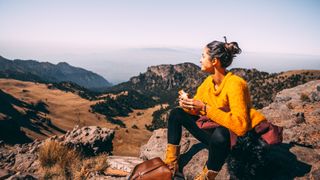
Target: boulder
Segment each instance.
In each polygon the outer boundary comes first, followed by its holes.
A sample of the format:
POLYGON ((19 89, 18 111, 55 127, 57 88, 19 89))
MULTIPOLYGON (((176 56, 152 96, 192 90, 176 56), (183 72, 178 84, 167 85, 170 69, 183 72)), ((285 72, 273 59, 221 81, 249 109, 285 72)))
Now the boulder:
POLYGON ((280 126, 284 127, 284 142, 289 143, 294 143, 302 146, 311 147, 316 149, 320 149, 320 118, 319 114, 320 106, 320 100, 314 97, 319 97, 320 95, 319 86, 320 88, 320 80, 315 80, 295 87, 290 89, 286 89, 280 92, 276 96, 275 101, 268 106, 262 109, 261 111, 266 117, 270 121, 280 126))
MULTIPOLYGON (((40 168, 40 164, 38 160, 38 150, 44 141, 35 140, 34 142, 25 144, 18 144, 13 146, 3 145, 0 146, 0 177, 5 177, 11 179, 33 179, 36 177, 35 175, 40 168)), ((96 155, 100 153, 107 153, 111 154, 112 148, 112 142, 114 135, 114 131, 109 129, 95 126, 87 126, 82 128, 76 127, 71 131, 67 132, 65 135, 52 137, 49 139, 55 140, 70 147, 73 147, 83 153, 83 155, 88 156, 96 155)), ((95 177, 93 173, 91 177, 95 177)))
POLYGON ((81 128, 77 126, 75 126, 73 130, 69 131, 64 135, 58 137, 56 136, 51 138, 52 140, 56 140, 70 147, 75 148, 80 152, 81 152, 86 156, 90 156, 97 155, 101 153, 106 153, 111 154, 112 150, 113 150, 112 141, 114 137, 115 131, 107 128, 103 128, 96 126, 85 126, 81 128))

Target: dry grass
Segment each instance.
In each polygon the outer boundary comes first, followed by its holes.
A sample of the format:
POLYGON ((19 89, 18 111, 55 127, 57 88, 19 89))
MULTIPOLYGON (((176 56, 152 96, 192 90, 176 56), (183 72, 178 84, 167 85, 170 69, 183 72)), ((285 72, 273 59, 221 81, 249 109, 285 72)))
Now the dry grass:
MULTIPOLYGON (((152 134, 152 132, 148 131, 145 127, 145 125, 147 125, 151 124, 152 120, 152 113, 157 110, 159 110, 161 106, 157 104, 157 106, 150 108, 142 110, 135 110, 131 113, 130 113, 128 117, 118 117, 116 118, 121 120, 125 123, 128 128, 120 128, 120 129, 116 131, 114 140, 113 141, 114 148, 113 149, 113 154, 115 155, 126 156, 134 156, 138 157, 140 153, 140 149, 141 145, 146 144, 152 134), (133 128, 134 125, 137 128, 133 128)), ((167 107, 167 103, 162 106, 167 107)))
MULTIPOLYGON (((48 89, 47 85, 45 84, 29 82, 22 81, 10 79, 4 79, 0 78, 0 89, 9 94, 20 100, 24 101, 28 103, 36 103, 42 101, 48 105, 48 110, 51 112, 44 117, 51 119, 52 124, 63 130, 71 130, 75 125, 86 126, 95 125, 103 127, 113 128, 116 126, 104 120, 104 116, 94 113, 89 112, 91 105, 96 103, 96 101, 91 101, 84 99, 77 95, 69 92, 65 92, 58 89, 48 89)), ((29 129, 25 129, 25 133, 32 139, 45 139, 51 136, 55 135, 59 135, 62 133, 56 130, 49 127, 49 130, 40 127, 41 133, 38 133, 29 129)), ((19 109, 18 107, 14 107, 17 109, 22 111, 24 109, 19 109)), ((44 115, 43 113, 40 115, 44 115)))
POLYGON ((39 159, 41 167, 44 169, 44 178, 47 179, 65 177, 65 179, 71 179, 73 176, 73 166, 80 163, 80 157, 79 153, 74 150, 67 147, 55 141, 48 140, 40 147, 39 152, 39 159))
POLYGON ((40 147, 39 152, 39 158, 40 164, 42 168, 39 173, 44 179, 86 179, 86 178, 90 172, 103 172, 107 167, 107 155, 104 154, 86 159, 80 156, 78 152, 63 145, 55 141, 48 140, 40 147))
POLYGON ((74 178, 77 179, 86 179, 86 178, 90 172, 98 172, 103 173, 107 168, 108 167, 107 162, 107 155, 105 154, 103 154, 98 156, 86 159, 82 159, 84 160, 79 164, 81 166, 74 167, 74 178))

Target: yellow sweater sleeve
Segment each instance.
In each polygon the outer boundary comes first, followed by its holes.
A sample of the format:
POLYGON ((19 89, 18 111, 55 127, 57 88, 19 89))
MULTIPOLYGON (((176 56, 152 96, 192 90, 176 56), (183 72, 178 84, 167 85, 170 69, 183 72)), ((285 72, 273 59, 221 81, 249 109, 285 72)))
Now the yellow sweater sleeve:
POLYGON ((233 78, 229 84, 223 88, 228 88, 227 91, 227 96, 228 98, 230 111, 226 112, 218 108, 220 107, 210 106, 207 111, 207 116, 214 121, 223 126, 229 129, 239 136, 240 136, 244 135, 247 131, 249 127, 250 119, 248 110, 249 112, 248 104, 250 104, 250 100, 248 97, 248 88, 245 82, 244 81, 234 80, 233 78))

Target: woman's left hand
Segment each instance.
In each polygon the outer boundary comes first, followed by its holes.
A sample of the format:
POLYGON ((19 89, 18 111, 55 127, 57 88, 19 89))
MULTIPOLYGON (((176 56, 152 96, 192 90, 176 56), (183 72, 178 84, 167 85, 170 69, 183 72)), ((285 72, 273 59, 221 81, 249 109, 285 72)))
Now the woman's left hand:
POLYGON ((179 105, 183 108, 185 108, 191 110, 200 111, 204 108, 205 104, 202 101, 188 98, 180 98, 179 101, 179 105))

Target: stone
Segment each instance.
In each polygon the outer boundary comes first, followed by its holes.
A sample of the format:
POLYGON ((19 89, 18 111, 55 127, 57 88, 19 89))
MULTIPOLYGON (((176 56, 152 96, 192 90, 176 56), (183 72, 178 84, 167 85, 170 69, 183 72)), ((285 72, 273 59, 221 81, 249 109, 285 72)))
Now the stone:
POLYGON ((15 173, 6 169, 0 169, 0 179, 6 179, 13 175, 15 173))
POLYGON ((112 141, 114 137, 114 130, 109 129, 107 128, 103 128, 96 126, 87 126, 80 128, 77 125, 72 131, 68 131, 66 134, 61 136, 57 138, 58 141, 70 147, 76 148, 78 151, 83 153, 83 155, 88 156, 99 155, 97 154, 104 153, 111 154, 112 150, 113 150, 112 141))
POLYGON ((121 156, 109 156, 107 160, 107 162, 110 168, 121 170, 126 172, 130 173, 136 165, 143 162, 143 160, 137 157, 121 156))

